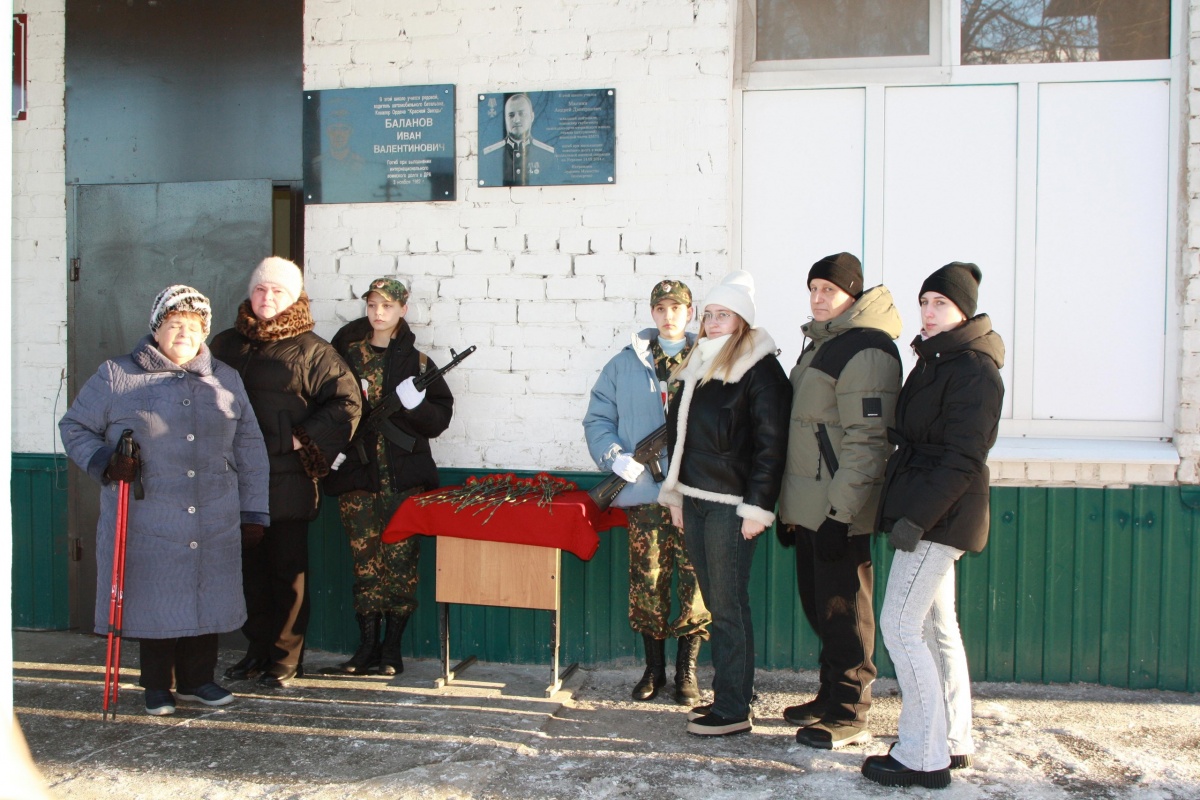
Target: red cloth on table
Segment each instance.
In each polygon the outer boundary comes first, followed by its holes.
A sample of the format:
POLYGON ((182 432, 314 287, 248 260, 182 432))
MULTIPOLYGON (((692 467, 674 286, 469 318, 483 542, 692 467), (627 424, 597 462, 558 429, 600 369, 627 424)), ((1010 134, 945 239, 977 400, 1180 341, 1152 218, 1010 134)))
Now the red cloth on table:
POLYGON ((492 513, 492 508, 469 507, 456 512, 454 502, 435 502, 420 506, 418 499, 444 490, 408 497, 396 511, 382 534, 384 543, 394 543, 418 534, 503 542, 558 548, 572 553, 583 560, 590 560, 599 546, 599 532, 615 527, 626 527, 627 519, 623 510, 615 507, 601 512, 585 491, 572 491, 557 495, 548 506, 539 506, 535 500, 518 504, 504 503, 492 513))

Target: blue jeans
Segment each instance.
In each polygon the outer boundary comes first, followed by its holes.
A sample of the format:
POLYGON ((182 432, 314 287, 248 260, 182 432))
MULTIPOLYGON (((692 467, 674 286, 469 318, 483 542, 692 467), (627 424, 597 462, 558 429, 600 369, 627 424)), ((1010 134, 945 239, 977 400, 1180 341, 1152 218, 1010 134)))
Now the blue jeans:
POLYGON ((930 771, 946 768, 952 755, 967 755, 975 753, 971 732, 972 708, 968 666, 955 611, 955 565, 964 552, 943 544, 919 541, 914 552, 896 551, 891 567, 880 619, 881 633, 893 662, 902 697, 898 741, 891 751, 892 757, 911 770, 930 771))
POLYGON ((712 615, 710 647, 714 671, 713 687, 714 695, 713 713, 725 719, 742 720, 749 716, 754 680, 755 660, 753 631, 748 591, 751 567, 757 539, 746 540, 741 534, 742 519, 736 515, 736 506, 684 496, 683 503, 684 537, 686 549, 695 570, 704 602, 712 615))

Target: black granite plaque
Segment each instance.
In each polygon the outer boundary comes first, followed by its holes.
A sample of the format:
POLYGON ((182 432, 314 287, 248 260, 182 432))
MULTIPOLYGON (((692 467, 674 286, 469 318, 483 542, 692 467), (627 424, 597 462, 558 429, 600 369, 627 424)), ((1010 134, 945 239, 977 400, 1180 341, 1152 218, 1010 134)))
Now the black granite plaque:
POLYGON ((304 190, 306 203, 357 203, 455 200, 455 88, 452 84, 398 87, 304 91, 304 190))
POLYGON ((611 89, 572 90, 481 94, 478 99, 479 136, 478 145, 479 161, 478 184, 482 186, 534 186, 588 184, 610 184, 615 182, 615 91, 611 89))

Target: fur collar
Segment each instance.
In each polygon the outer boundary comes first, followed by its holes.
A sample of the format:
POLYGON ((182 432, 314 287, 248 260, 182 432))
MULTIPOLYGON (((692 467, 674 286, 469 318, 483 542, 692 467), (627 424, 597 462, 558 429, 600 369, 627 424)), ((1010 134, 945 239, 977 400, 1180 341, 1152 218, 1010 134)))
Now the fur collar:
MULTIPOLYGON (((722 371, 712 378, 726 383, 737 383, 758 361, 777 350, 774 340, 764 329, 755 328, 750 331, 752 347, 739 358, 727 375, 722 371)), ((683 370, 679 374, 678 379, 686 383, 694 383, 706 374, 710 365, 728 341, 720 342, 727 337, 720 337, 716 339, 701 339, 694 350, 692 356, 683 370)))
POLYGON ((314 328, 315 324, 311 316, 309 299, 306 293, 302 292, 296 302, 274 318, 266 321, 258 319, 254 314, 249 299, 242 302, 238 309, 235 325, 236 330, 247 338, 255 341, 268 342, 291 338, 310 331, 314 328))

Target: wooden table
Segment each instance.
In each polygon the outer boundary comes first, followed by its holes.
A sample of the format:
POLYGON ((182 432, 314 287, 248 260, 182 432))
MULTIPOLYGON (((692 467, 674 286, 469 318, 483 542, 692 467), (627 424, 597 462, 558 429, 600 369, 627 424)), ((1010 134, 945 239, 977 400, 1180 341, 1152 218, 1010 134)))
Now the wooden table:
POLYGON ((627 524, 623 510, 613 509, 600 512, 585 492, 573 491, 556 496, 549 505, 539 506, 533 502, 501 506, 491 516, 457 510, 445 503, 418 503, 422 495, 408 498, 396 512, 383 534, 383 542, 395 542, 416 534, 438 536, 435 598, 439 606, 439 630, 443 674, 435 683, 436 688, 446 687, 477 661, 474 654, 451 666, 449 606, 453 603, 551 611, 552 674, 545 696, 554 695, 579 665, 574 662, 559 672, 562 550, 567 549, 584 560, 590 560, 599 544, 598 532, 627 524))

